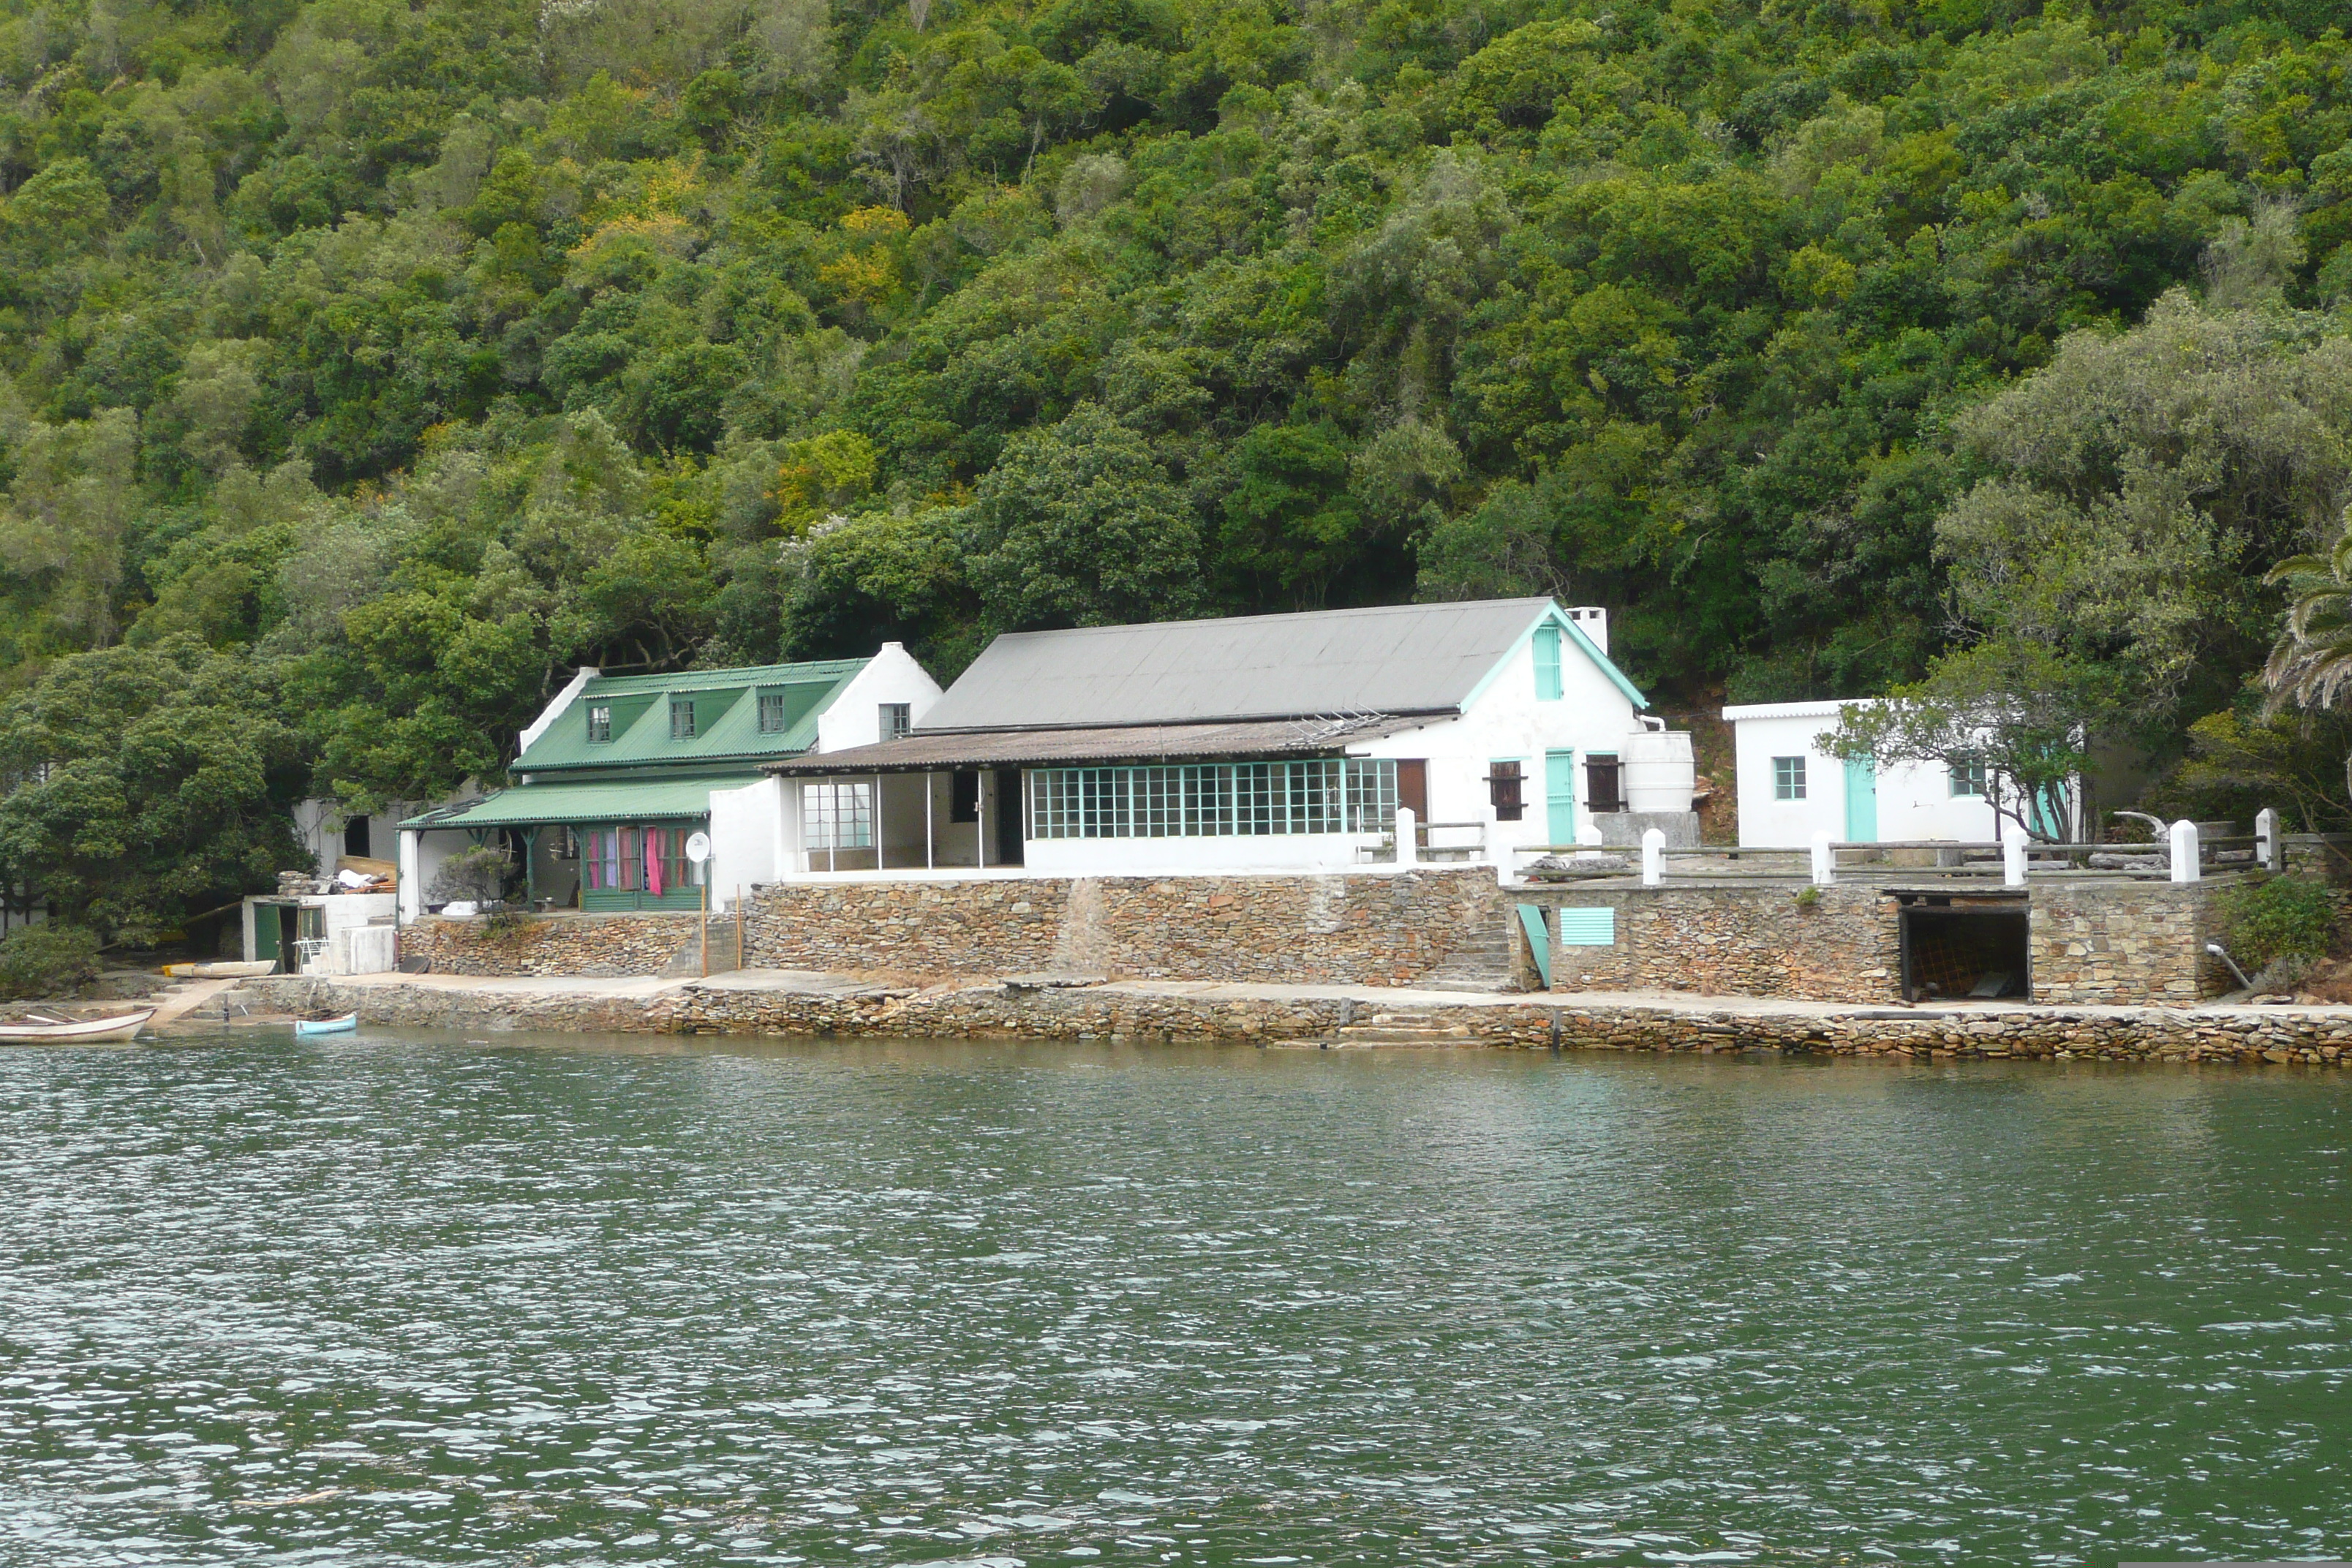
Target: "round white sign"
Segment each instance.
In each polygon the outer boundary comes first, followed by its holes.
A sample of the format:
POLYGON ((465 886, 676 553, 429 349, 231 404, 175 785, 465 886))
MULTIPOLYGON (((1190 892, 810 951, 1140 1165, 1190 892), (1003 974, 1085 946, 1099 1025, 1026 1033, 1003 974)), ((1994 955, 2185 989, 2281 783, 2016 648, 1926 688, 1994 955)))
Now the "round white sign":
POLYGON ((712 843, 707 834, 698 831, 689 836, 686 843, 685 851, 688 859, 698 865, 709 859, 712 843))

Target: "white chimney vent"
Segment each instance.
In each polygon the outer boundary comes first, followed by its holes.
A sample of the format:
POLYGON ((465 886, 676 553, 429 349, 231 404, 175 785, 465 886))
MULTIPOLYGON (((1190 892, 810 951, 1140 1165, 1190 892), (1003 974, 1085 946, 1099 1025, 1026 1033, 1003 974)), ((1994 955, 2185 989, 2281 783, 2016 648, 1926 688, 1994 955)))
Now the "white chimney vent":
POLYGON ((1603 655, 1609 653, 1608 614, 1604 606, 1576 606, 1565 608, 1564 613, 1593 643, 1603 655))

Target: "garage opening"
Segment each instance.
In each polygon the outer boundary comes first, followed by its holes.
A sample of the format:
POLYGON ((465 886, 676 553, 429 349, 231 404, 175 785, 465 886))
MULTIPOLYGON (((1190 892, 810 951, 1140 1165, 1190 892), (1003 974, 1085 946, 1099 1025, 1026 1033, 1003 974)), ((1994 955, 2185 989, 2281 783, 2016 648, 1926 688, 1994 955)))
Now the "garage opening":
POLYGON ((1937 894, 1897 895, 1903 993, 1906 1000, 2028 998, 2031 994, 2027 905, 2022 899, 1958 898, 1937 894))

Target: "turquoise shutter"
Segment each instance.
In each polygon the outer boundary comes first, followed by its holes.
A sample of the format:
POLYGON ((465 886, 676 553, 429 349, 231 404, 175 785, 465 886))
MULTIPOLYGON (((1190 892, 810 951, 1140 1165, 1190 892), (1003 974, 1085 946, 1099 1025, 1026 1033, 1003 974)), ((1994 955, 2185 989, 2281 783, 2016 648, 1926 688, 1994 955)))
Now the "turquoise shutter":
POLYGON ((1558 700, 1563 696, 1561 663, 1561 633, 1557 626, 1549 624, 1537 628, 1533 642, 1537 698, 1540 700, 1558 700))

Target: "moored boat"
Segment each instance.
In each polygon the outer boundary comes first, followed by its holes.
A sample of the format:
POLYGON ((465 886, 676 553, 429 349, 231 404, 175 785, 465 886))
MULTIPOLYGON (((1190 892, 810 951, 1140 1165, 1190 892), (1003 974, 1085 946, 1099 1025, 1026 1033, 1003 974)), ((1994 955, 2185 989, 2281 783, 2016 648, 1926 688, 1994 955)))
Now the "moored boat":
POLYGON ((277 960, 179 963, 165 965, 163 972, 167 976, 176 979, 238 978, 261 976, 272 973, 278 969, 277 960))
POLYGON ((306 1037, 353 1031, 359 1018, 355 1011, 337 1017, 320 1020, 297 1019, 294 1027, 297 1037, 306 1037))
POLYGON ((86 1043, 132 1039, 156 1011, 151 1008, 116 1016, 77 1021, 0 1023, 0 1043, 86 1043))

